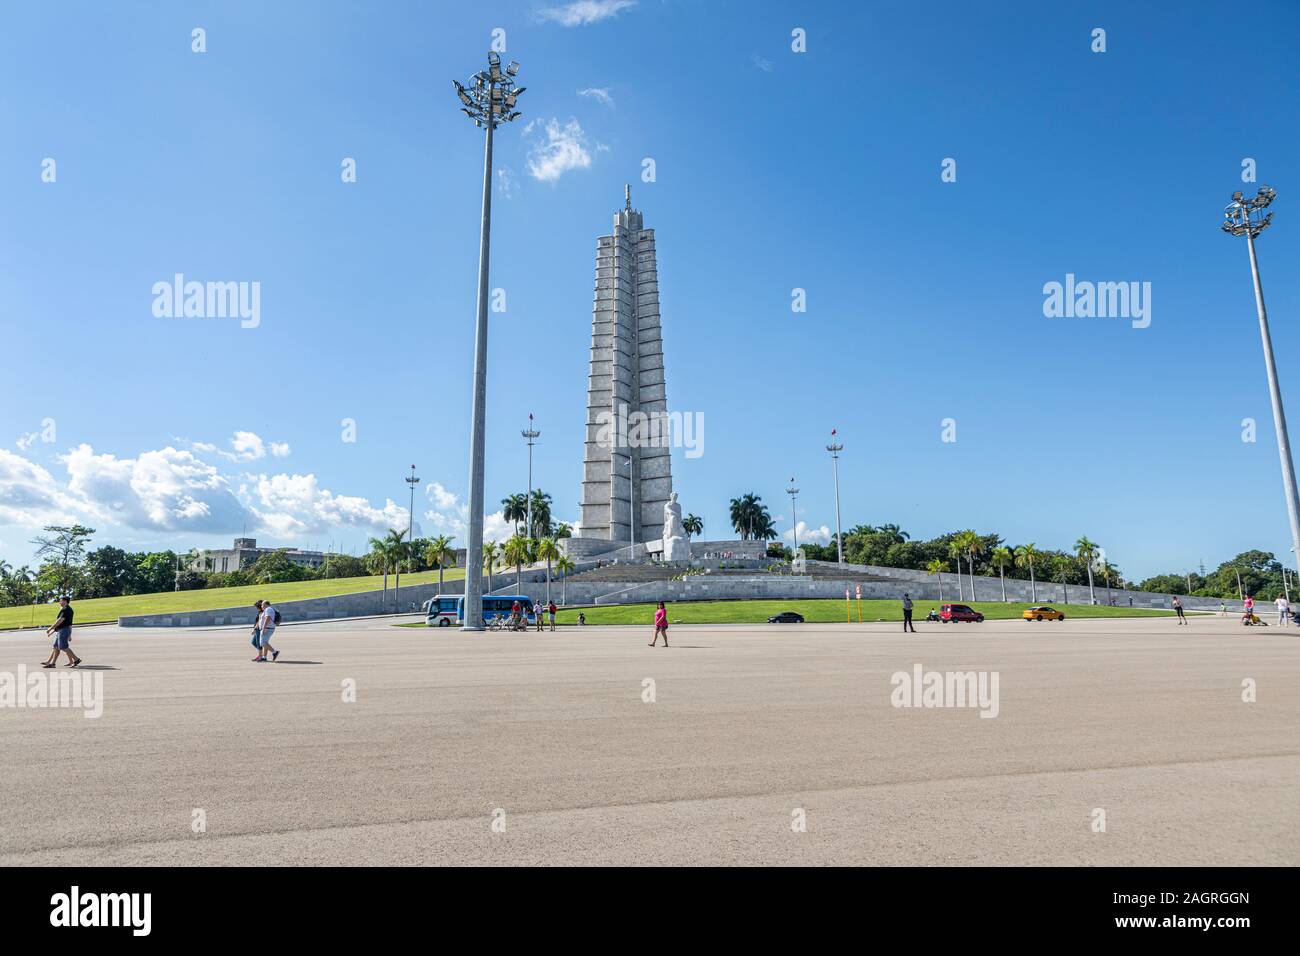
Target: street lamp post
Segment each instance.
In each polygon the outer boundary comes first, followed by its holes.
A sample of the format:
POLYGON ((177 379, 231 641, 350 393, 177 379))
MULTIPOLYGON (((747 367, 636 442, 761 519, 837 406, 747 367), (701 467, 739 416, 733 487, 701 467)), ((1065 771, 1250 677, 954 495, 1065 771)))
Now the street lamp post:
POLYGON ((792 476, 790 486, 786 489, 786 493, 790 495, 792 506, 793 553, 797 554, 798 550, 797 525, 797 511, 796 506, 797 496, 799 489, 794 486, 794 479, 792 476))
MULTIPOLYGON (((408 513, 408 523, 407 544, 408 548, 413 548, 413 514, 415 489, 420 480, 415 474, 416 466, 411 464, 411 475, 404 479, 410 488, 410 507, 408 513)), ((399 591, 395 588, 395 611, 400 611, 399 591)), ((413 555, 408 553, 407 563, 408 567, 408 576, 411 572, 413 555)))
POLYGON ((831 454, 833 462, 834 481, 836 512, 836 532, 838 563, 844 565, 840 509, 840 498, 838 480, 838 461, 839 453, 843 448, 843 444, 834 441, 837 429, 832 429, 832 442, 825 447, 831 454))
POLYGON ((520 66, 512 60, 502 72, 499 53, 489 52, 488 69, 480 71, 470 78, 468 88, 453 80, 463 111, 478 127, 486 129, 484 161, 483 188, 472 399, 469 483, 469 523, 467 541, 465 595, 462 630, 479 631, 483 630, 482 587, 486 383, 487 335, 487 311, 489 291, 489 274, 493 131, 499 123, 512 121, 521 114, 513 109, 517 98, 525 89, 514 84, 520 66))
POLYGON ((531 479, 532 465, 532 450, 536 440, 540 435, 540 431, 533 428, 533 415, 529 413, 529 428, 520 432, 528 446, 528 489, 526 503, 526 533, 528 538, 532 539, 531 510, 532 483, 531 479))
POLYGON ((1278 379, 1254 242, 1256 237, 1271 224, 1272 213, 1262 213, 1276 198, 1276 191, 1266 185, 1261 185, 1255 197, 1245 200, 1240 192, 1233 193, 1232 202, 1224 209, 1223 231, 1234 236, 1246 235, 1267 375, 1293 543, 1292 547, 1300 555, 1300 502, 1297 498, 1296 477, 1278 379))

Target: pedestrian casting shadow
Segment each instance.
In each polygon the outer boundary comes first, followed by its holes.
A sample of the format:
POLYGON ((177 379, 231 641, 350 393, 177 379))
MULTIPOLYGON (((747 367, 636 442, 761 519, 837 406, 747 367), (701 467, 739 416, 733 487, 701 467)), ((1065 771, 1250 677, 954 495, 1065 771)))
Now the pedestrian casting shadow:
POLYGON ((115 671, 120 669, 114 666, 104 665, 82 664, 75 668, 66 668, 69 670, 80 670, 84 671, 88 670, 105 671, 115 671))
POLYGON ((271 662, 273 663, 283 665, 283 664, 306 665, 319 665, 324 662, 309 660, 287 660, 282 662, 277 661, 271 662))
POLYGON ((673 645, 664 645, 667 647, 685 649, 710 649, 714 646, 708 645, 686 645, 677 644, 673 645))

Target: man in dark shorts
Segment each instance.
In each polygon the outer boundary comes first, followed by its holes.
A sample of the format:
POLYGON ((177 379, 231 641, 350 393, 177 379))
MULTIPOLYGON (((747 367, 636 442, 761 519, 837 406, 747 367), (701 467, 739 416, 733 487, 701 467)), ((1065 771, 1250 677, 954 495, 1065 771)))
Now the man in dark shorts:
POLYGON ((52 668, 56 666, 58 656, 60 651, 66 652, 68 659, 68 666, 76 667, 83 661, 75 655, 70 646, 70 642, 74 613, 67 596, 63 594, 58 601, 60 609, 55 621, 47 630, 47 636, 54 636, 52 652, 47 660, 41 666, 45 668, 52 668))
POLYGON ((910 630, 915 634, 915 629, 912 622, 913 608, 913 603, 909 595, 905 593, 902 600, 904 632, 910 630))

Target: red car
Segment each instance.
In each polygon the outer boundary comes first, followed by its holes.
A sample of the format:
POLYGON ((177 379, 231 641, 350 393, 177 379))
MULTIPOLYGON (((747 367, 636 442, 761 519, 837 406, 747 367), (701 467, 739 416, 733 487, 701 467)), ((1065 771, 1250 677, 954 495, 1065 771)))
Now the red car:
POLYGON ((939 615, 941 623, 955 623, 964 622, 983 623, 984 615, 963 604, 942 604, 939 615))

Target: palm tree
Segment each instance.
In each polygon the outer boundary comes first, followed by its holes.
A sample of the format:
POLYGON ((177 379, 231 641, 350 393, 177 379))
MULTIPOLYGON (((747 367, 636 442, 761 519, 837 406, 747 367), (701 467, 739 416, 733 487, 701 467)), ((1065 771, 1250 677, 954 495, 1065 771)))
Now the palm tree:
POLYGON ((12 565, 8 562, 0 558, 0 579, 8 577, 10 572, 12 569, 12 565))
POLYGON ((1013 556, 1011 550, 1004 546, 999 546, 994 548, 991 554, 992 559, 997 564, 1001 580, 1002 602, 1006 603, 1005 576, 1004 569, 1006 564, 1013 562, 1013 556))
POLYGON ((561 558, 561 553, 554 539, 549 537, 544 537, 539 540, 536 545, 535 553, 538 560, 546 560, 546 599, 549 605, 551 598, 550 592, 551 570, 551 560, 561 558))
POLYGON ((572 528, 567 522, 560 522, 556 527, 553 537, 557 540, 573 537, 572 528))
POLYGON ((503 517, 506 521, 513 521, 515 525, 516 535, 520 534, 520 523, 527 519, 528 504, 526 494, 513 494, 502 499, 503 517))
POLYGON ((956 569, 958 587, 959 593, 958 597, 959 601, 964 599, 962 588, 961 563, 964 548, 961 534, 959 534, 952 539, 949 544, 949 557, 956 559, 956 569))
POLYGON ((1089 588, 1090 603, 1096 605, 1093 576, 1093 566, 1096 560, 1098 550, 1098 546, 1084 535, 1080 537, 1075 544, 1076 552, 1087 569, 1089 588))
POLYGON ((567 604, 567 577, 575 568, 574 562, 566 555, 561 554, 557 560, 555 565, 557 572, 561 574, 562 578, 562 604, 567 604))
POLYGON ((483 563, 487 570, 488 576, 488 593, 492 593, 492 573, 494 568, 500 557, 500 547, 495 541, 488 541, 483 544, 482 550, 483 558, 483 563))
POLYGON ((1060 578, 1062 589, 1062 603, 1068 604, 1068 583, 1067 576, 1072 567, 1073 562, 1065 556, 1058 555, 1053 557, 1052 563, 1055 570, 1060 578))
POLYGON ((688 514, 683 521, 683 528, 689 536, 697 536, 702 534, 704 525, 703 519, 693 514, 688 514))
POLYGON ((522 565, 531 561, 531 550, 530 541, 519 533, 507 540, 504 548, 503 555, 506 565, 515 565, 517 574, 517 590, 522 592, 522 565))
POLYGON ((425 562, 437 568, 438 572, 438 593, 441 594, 443 590, 444 567, 449 565, 454 566, 456 558, 455 550, 450 546, 455 536, 439 535, 428 542, 423 555, 425 562))
POLYGON ((394 611, 399 610, 397 604, 400 593, 400 578, 402 563, 407 560, 409 552, 409 545, 405 540, 406 534, 405 530, 390 529, 384 539, 384 543, 388 551, 390 560, 395 573, 395 598, 394 611))
POLYGON ((1031 582, 1031 603, 1037 603, 1036 592, 1036 586, 1034 576, 1034 560, 1038 553, 1033 543, 1027 543, 1015 549, 1015 555, 1017 566, 1028 566, 1031 582))
POLYGON ((976 600, 974 563, 976 556, 983 551, 983 542, 973 530, 968 530, 961 533, 959 537, 967 556, 970 571, 971 593, 971 600, 976 600))
POLYGON ((551 495, 545 493, 539 489, 533 489, 531 498, 532 526, 528 531, 530 536, 537 538, 551 536, 552 531, 551 504, 552 500, 551 495))
POLYGON ((947 565, 940 559, 937 558, 930 561, 927 565, 926 569, 928 573, 938 576, 939 592, 939 601, 943 603, 942 584, 942 572, 947 565))
POLYGON ((739 498, 733 498, 730 502, 730 517, 734 530, 741 535, 741 540, 749 540, 755 537, 754 530, 759 514, 766 515, 768 510, 761 504, 761 497, 751 493, 747 493, 739 498))
POLYGON ((391 550, 390 538, 395 532, 390 529, 389 535, 382 539, 373 537, 368 538, 370 550, 365 559, 372 573, 383 573, 383 597, 381 601, 381 608, 386 605, 387 579, 394 555, 391 550))

